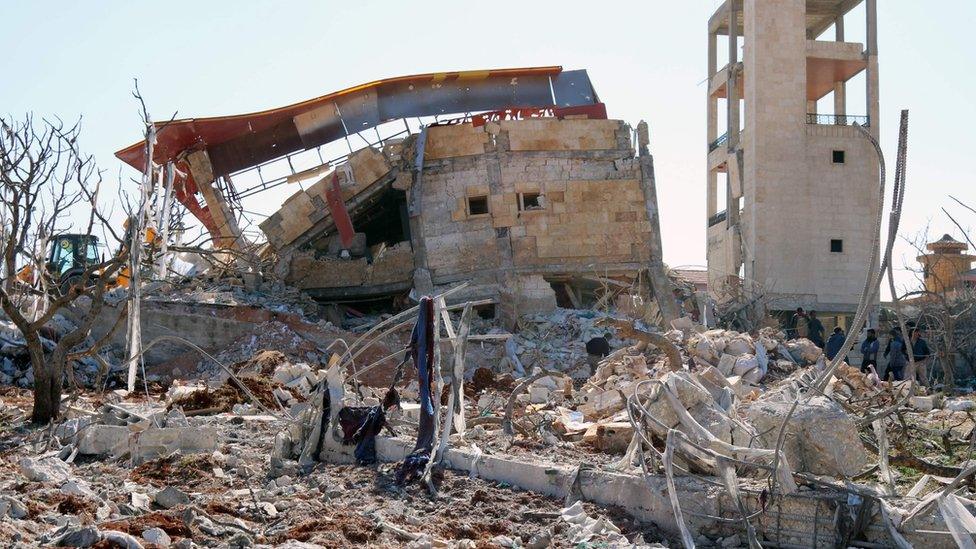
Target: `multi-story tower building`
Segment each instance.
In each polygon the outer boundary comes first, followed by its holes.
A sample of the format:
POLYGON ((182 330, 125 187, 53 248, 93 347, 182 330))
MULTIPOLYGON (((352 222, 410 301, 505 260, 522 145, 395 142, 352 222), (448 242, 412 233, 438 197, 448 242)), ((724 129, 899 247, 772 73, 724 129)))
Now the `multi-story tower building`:
POLYGON ((874 148, 853 124, 865 126, 877 137, 879 111, 876 0, 725 0, 708 22, 707 181, 707 254, 710 291, 720 299, 740 290, 748 297, 765 296, 761 301, 772 311, 785 311, 800 306, 841 317, 855 310, 867 271, 878 207, 878 158, 874 148), (860 5, 866 14, 866 44, 847 42, 844 37, 844 16, 860 5), (846 82, 864 71, 865 97, 848 97, 846 82), (720 67, 719 37, 728 37, 727 63, 720 67), (720 106, 724 106, 725 132, 720 134, 720 106), (832 113, 817 112, 818 101, 829 112, 832 94, 832 113))

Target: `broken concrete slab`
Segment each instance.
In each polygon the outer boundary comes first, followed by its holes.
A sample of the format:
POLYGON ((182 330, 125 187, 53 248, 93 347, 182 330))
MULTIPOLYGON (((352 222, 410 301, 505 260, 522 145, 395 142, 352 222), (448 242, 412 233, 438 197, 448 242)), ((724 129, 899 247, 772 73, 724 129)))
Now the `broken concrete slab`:
MULTIPOLYGON (((868 457, 865 449, 859 438, 857 426, 839 404, 825 397, 817 397, 800 402, 787 428, 784 450, 787 460, 796 471, 845 478, 855 476, 867 465, 868 457)), ((765 448, 774 448, 780 426, 790 410, 792 403, 780 400, 756 401, 743 411, 760 435, 760 439, 765 448)))
POLYGON ((69 465, 56 457, 50 456, 37 459, 25 457, 20 460, 19 464, 21 473, 30 481, 39 482, 65 482, 71 475, 69 465))
POLYGON ((182 491, 172 486, 169 486, 156 493, 153 499, 155 503, 164 508, 169 509, 177 506, 189 504, 190 500, 189 496, 182 491))
POLYGON ((129 449, 129 441, 131 432, 127 427, 111 425, 92 425, 83 432, 78 442, 78 453, 85 455, 120 455, 129 449))
POLYGON ((152 428, 135 435, 130 444, 132 461, 135 465, 150 459, 166 456, 175 452, 186 453, 205 453, 213 452, 217 446, 217 429, 205 427, 186 427, 184 428, 152 428))
POLYGON ((912 408, 921 412, 929 412, 941 406, 941 399, 939 395, 928 395, 924 396, 913 396, 909 399, 909 403, 912 408))

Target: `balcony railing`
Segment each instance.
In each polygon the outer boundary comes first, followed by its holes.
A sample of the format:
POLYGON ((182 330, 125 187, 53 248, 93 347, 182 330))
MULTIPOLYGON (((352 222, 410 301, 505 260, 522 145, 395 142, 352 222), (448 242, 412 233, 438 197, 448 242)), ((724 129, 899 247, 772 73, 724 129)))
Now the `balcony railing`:
POLYGON ((715 150, 726 143, 728 140, 728 133, 726 133, 716 139, 709 144, 708 149, 709 153, 715 150))
POLYGON ((709 227, 713 226, 725 221, 727 217, 727 210, 722 210, 724 211, 719 212, 714 215, 709 217, 708 222, 709 227))
POLYGON ((863 126, 869 126, 869 116, 847 115, 836 115, 812 113, 807 113, 807 124, 820 125, 839 125, 844 126, 857 124, 863 126))

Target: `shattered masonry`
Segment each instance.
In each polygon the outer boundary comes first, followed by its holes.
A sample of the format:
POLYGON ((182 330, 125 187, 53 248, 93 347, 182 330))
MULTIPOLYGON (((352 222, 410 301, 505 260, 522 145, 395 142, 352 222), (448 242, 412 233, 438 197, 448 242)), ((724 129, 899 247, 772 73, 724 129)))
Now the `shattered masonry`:
MULTIPOLYGON (((176 198, 210 231, 216 251, 239 258, 147 284, 139 310, 143 339, 161 343, 145 354, 138 392, 119 389, 124 333, 70 366, 74 389, 59 421, 42 429, 28 426, 32 369, 20 332, 0 318, 0 386, 0 417, 0 542, 3 546, 144 547, 529 547, 972 547, 976 526, 974 395, 883 378, 874 369, 861 370, 763 315, 746 333, 729 319, 715 319, 709 292, 721 301, 744 289, 820 309, 843 325, 858 302, 851 289, 863 280, 865 245, 859 219, 821 234, 803 220, 799 190, 773 185, 781 176, 802 188, 866 179, 851 202, 870 211, 875 168, 859 130, 848 125, 843 81, 866 69, 871 136, 878 136, 875 1, 866 0, 868 47, 843 42, 843 16, 859 3, 841 0, 726 1, 709 22, 709 108, 708 271, 662 269, 648 129, 609 118, 585 72, 546 67, 419 75, 380 80, 281 108, 243 115, 175 121, 159 134, 153 160, 175 177, 176 198), (241 196, 280 185, 298 189, 260 225, 268 244, 248 242, 235 211, 241 196), (349 136, 411 117, 437 117, 413 133, 410 128, 354 151, 349 136), (296 170, 292 156, 345 140, 350 154, 296 170), (834 258, 833 245, 798 263, 795 241, 839 235, 848 256, 834 258), (729 66, 718 71, 714 38, 722 33, 750 41, 741 64, 731 39, 729 66), (717 98, 746 97, 745 131, 740 132, 738 99, 728 108, 729 135, 717 137, 717 98), (815 168, 837 146, 850 160, 845 171, 815 168), (810 111, 831 90, 837 107, 829 124, 810 111), (265 181, 260 169, 285 159, 289 174, 265 181), (727 173, 728 209, 718 212, 718 173, 727 173), (834 43, 811 39, 832 23, 839 29, 834 43), (244 189, 248 173, 261 183, 244 189), (780 49, 766 34, 789 42, 780 49), (783 231, 784 220, 803 226, 783 231)), ((965 283, 972 257, 947 235, 918 260, 965 283)), ((76 326, 67 309, 41 333, 47 348, 76 326)), ((139 170, 144 161, 139 143, 117 154, 139 170)), ((120 291, 102 314, 112 319, 126 302, 120 291)), ((88 339, 111 335, 104 320, 88 339)))
MULTIPOLYGON (((472 298, 498 298, 499 286, 520 289, 508 302, 517 301, 524 312, 553 309, 556 299, 547 283, 536 290, 541 276, 552 280, 590 272, 597 263, 602 274, 634 274, 646 260, 649 228, 629 127, 620 121, 577 119, 531 119, 494 121, 479 127, 468 123, 428 127, 423 170, 417 177, 419 189, 413 189, 409 172, 392 167, 384 154, 368 147, 350 156, 352 181, 342 187, 346 203, 368 202, 377 194, 393 197, 372 199, 386 204, 386 215, 397 216, 410 196, 419 211, 415 234, 405 235, 400 229, 408 224, 399 224, 385 235, 366 234, 367 244, 378 250, 369 262, 365 257, 346 261, 333 258, 314 259, 315 251, 327 252, 331 237, 310 238, 308 231, 325 232, 331 227, 328 212, 322 208, 328 175, 304 191, 297 192, 260 227, 285 258, 297 241, 314 251, 296 250, 290 257, 286 281, 320 296, 361 295, 413 287, 415 265, 427 271, 434 287, 469 279, 473 289, 465 293, 472 298), (384 236, 393 244, 370 242, 384 236)), ((387 144, 386 153, 402 162, 402 152, 416 146, 415 142, 387 144)), ((351 208, 354 227, 360 218, 377 214, 369 209, 351 208)))

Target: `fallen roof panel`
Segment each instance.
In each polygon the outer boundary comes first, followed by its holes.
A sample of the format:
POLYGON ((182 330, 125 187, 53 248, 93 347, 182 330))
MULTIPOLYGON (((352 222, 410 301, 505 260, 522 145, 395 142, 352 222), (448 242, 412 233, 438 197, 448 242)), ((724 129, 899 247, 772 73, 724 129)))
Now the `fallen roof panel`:
MULTIPOLYGON (((397 118, 491 110, 514 106, 575 106, 597 103, 598 99, 585 70, 564 71, 558 66, 433 73, 378 80, 284 107, 240 115, 176 120, 168 123, 156 123, 160 129, 154 151, 155 163, 171 161, 187 149, 208 149, 216 176, 225 175, 303 148, 308 149, 397 118)), ((144 165, 143 141, 116 152, 116 156, 140 171, 144 165)))

